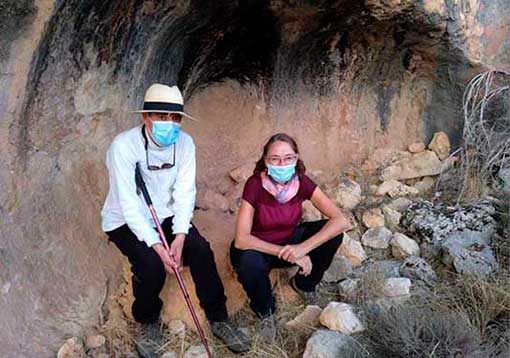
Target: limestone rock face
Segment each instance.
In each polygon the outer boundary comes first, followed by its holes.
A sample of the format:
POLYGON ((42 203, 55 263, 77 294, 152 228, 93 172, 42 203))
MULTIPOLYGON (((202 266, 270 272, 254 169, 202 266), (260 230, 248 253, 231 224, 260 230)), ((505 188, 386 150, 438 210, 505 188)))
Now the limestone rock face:
POLYGON ((253 172, 255 165, 254 163, 246 163, 230 171, 229 174, 230 178, 239 184, 243 184, 253 173, 253 172))
POLYGON ((335 302, 330 302, 322 312, 320 316, 320 323, 332 330, 339 331, 347 335, 363 331, 365 329, 354 312, 353 306, 345 303, 335 302))
POLYGON ((230 204, 226 198, 222 195, 212 190, 200 191, 198 195, 197 194, 196 205, 197 207, 206 210, 211 209, 215 209, 220 210, 225 212, 229 210, 230 204))
POLYGON ((426 148, 425 144, 422 142, 417 142, 410 144, 408 147, 409 152, 414 153, 416 153, 423 152, 426 148))
MULTIPOLYGON (((108 187, 105 157, 108 147, 118 133, 140 124, 141 118, 129 112, 142 107, 145 90, 153 81, 179 85, 185 97, 185 110, 201 121, 183 121, 183 129, 195 139, 197 158, 197 184, 226 196, 234 182, 228 173, 241 165, 248 167, 239 175, 233 175, 240 184, 250 174, 267 138, 280 130, 294 135, 308 169, 337 172, 380 153, 401 151, 406 144, 431 138, 437 128, 446 132, 454 149, 461 141, 463 117, 456 105, 463 95, 449 81, 456 79, 461 87, 473 74, 489 69, 510 72, 509 48, 510 28, 496 25, 510 23, 507 0, 471 0, 459 7, 459 1, 340 1, 323 8, 322 2, 282 1, 245 2, 217 1, 204 6, 196 0, 172 2, 136 1, 31 0, 2 2, 0 49, 0 230, 3 234, 0 251, 0 356, 52 356, 67 338, 84 336, 84 328, 99 325, 98 308, 105 295, 116 294, 122 278, 123 258, 101 230, 100 213, 108 187), (327 19, 337 31, 324 31, 323 19, 327 19), (29 220, 36 212, 38 220, 29 220)), ((234 221, 220 214, 215 220, 194 219, 207 238, 215 237, 226 245, 212 243, 220 271, 227 288, 228 304, 245 300, 239 288, 232 290, 236 278, 224 268, 234 221), (213 226, 222 226, 218 233, 210 235, 213 226)), ((179 302, 165 313, 166 319, 180 318, 181 302, 168 293, 176 291, 170 279, 162 296, 170 302, 179 302)), ((353 208, 361 198, 358 194, 337 201, 353 208)), ((402 152, 389 160, 409 160, 402 152)))
POLYGON ((76 336, 67 340, 63 346, 58 350, 57 354, 57 358, 85 358, 86 356, 83 344, 76 336))
POLYGON ((445 132, 438 132, 434 134, 434 135, 428 147, 430 150, 434 151, 440 160, 445 160, 449 155, 451 147, 450 142, 448 136, 445 132))

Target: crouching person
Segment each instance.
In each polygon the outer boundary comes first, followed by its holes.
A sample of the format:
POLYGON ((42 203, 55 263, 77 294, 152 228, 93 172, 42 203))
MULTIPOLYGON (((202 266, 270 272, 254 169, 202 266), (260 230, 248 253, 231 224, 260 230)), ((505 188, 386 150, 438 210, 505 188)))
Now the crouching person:
POLYGON ((262 156, 256 164, 253 175, 247 180, 243 191, 241 204, 237 219, 235 240, 231 246, 230 258, 239 280, 248 295, 251 307, 259 319, 259 334, 268 341, 274 341, 276 333, 276 323, 274 318, 275 302, 269 277, 270 269, 295 265, 301 268, 291 280, 291 285, 307 304, 317 304, 316 287, 329 267, 336 252, 342 241, 343 233, 353 228, 351 222, 343 213, 305 173, 305 165, 299 157, 298 147, 294 139, 287 135, 280 133, 271 137, 264 147, 262 156), (305 200, 311 200, 312 204, 330 220, 300 223, 303 212, 302 205, 305 200))

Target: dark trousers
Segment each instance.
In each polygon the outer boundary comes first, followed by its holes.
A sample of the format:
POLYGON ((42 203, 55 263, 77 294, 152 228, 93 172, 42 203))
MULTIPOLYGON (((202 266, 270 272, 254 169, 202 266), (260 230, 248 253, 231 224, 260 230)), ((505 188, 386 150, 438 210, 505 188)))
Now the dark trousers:
MULTIPOLYGON (((246 292, 250 300, 250 307, 258 316, 263 317, 275 311, 275 300, 272 291, 269 275, 272 268, 278 268, 291 266, 294 265, 277 257, 254 250, 238 250, 232 242, 230 253, 230 258, 239 280, 246 292)), ((316 286, 321 280, 325 272, 329 267, 336 252, 342 241, 343 234, 340 234, 311 251, 309 254, 312 264, 312 272, 306 277, 298 273, 295 278, 296 287, 304 291, 314 291, 316 286)), ((328 220, 321 220, 319 221, 302 223, 298 226, 293 235, 290 244, 298 244, 308 239, 321 230, 328 220)))
MULTIPOLYGON (((139 241, 126 224, 114 230, 106 233, 110 239, 129 260, 131 264, 133 294, 135 299, 132 308, 132 313, 135 320, 141 323, 151 323, 156 321, 159 317, 163 302, 158 296, 165 283, 166 275, 164 265, 155 250, 147 246, 145 242, 139 241)), ((190 268, 191 275, 195 284, 197 297, 209 321, 223 321, 227 319, 226 300, 222 283, 218 273, 210 245, 200 234, 193 225, 185 239, 183 250, 183 263, 190 268)), ((161 223, 169 245, 176 238, 172 233, 172 218, 168 218, 161 223)))

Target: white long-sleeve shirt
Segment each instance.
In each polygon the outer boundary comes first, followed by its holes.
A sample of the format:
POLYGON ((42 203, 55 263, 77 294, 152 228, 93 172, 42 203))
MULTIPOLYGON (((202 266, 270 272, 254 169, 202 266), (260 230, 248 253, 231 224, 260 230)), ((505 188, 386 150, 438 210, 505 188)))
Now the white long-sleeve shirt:
MULTIPOLYGON (((145 144, 140 125, 117 135, 107 152, 106 163, 109 173, 109 191, 101 213, 102 217, 102 230, 108 232, 126 224, 140 241, 144 241, 149 247, 160 242, 158 233, 154 230, 155 224, 141 193, 137 194, 135 179, 135 163, 140 162, 141 172, 160 222, 169 217, 174 216, 172 229, 174 234, 181 233, 187 234, 193 214, 196 193, 195 176, 196 172, 195 155, 195 145, 190 135, 181 130, 175 146, 175 165, 172 169, 148 170, 146 157, 145 144)), ((150 164, 159 166, 164 163, 172 163, 174 146, 162 148, 155 145, 146 132, 148 141, 148 155, 150 164)))

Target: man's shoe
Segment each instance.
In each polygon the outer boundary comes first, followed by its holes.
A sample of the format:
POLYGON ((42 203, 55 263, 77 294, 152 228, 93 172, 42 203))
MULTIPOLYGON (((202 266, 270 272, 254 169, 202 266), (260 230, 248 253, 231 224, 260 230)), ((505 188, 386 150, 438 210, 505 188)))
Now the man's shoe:
POLYGON ((229 349, 234 352, 237 353, 245 352, 249 350, 251 345, 250 339, 243 333, 232 325, 230 321, 226 320, 221 322, 209 322, 212 333, 217 337, 222 340, 229 349))
POLYGON ((298 288, 295 282, 295 276, 293 276, 290 280, 290 285, 303 300, 306 306, 307 305, 315 305, 319 306, 319 302, 320 300, 319 296, 316 291, 304 291, 298 288))
POLYGON ((157 351, 161 346, 163 342, 163 337, 161 333, 160 327, 160 323, 159 321, 147 324, 140 324, 140 326, 137 333, 135 345, 138 352, 141 357, 146 358, 154 358, 158 357, 157 351))
POLYGON ((271 344, 275 342, 277 330, 275 316, 271 313, 266 316, 259 319, 257 326, 257 331, 259 336, 265 341, 271 344))

